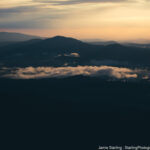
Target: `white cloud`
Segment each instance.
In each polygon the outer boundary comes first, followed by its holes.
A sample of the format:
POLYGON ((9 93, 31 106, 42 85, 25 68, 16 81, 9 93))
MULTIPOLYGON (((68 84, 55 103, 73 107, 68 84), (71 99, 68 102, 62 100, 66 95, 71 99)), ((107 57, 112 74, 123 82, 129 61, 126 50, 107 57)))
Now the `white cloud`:
POLYGON ((81 56, 77 53, 71 53, 69 54, 64 54, 64 56, 71 57, 79 57, 81 56))
POLYGON ((103 77, 107 77, 119 79, 128 79, 133 78, 135 79, 139 77, 143 78, 146 74, 148 76, 147 72, 143 70, 135 70, 127 68, 123 68, 107 66, 79 66, 75 67, 31 67, 11 69, 10 68, 6 70, 6 67, 5 70, 7 72, 9 71, 11 73, 6 73, 4 76, 5 77, 13 78, 18 79, 27 79, 46 78, 51 78, 56 77, 61 78, 79 75, 88 76, 103 77))

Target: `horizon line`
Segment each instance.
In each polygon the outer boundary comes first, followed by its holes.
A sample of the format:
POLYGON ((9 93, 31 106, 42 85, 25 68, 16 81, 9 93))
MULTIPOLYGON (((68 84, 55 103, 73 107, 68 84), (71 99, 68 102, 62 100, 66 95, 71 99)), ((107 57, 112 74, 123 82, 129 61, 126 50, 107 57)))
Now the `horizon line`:
POLYGON ((24 32, 8 31, 5 30, 3 31, 4 30, 0 31, 0 33, 10 33, 17 34, 21 34, 29 36, 33 36, 38 37, 44 39, 52 38, 60 36, 61 37, 72 38, 86 42, 111 42, 109 41, 114 42, 118 42, 127 43, 125 42, 129 43, 130 42, 140 44, 150 44, 150 39, 146 38, 148 39, 144 38, 146 39, 142 38, 141 39, 139 38, 135 39, 123 40, 107 39, 101 38, 78 38, 71 36, 67 36, 59 34, 58 34, 51 36, 42 36, 34 34, 32 34, 24 32))

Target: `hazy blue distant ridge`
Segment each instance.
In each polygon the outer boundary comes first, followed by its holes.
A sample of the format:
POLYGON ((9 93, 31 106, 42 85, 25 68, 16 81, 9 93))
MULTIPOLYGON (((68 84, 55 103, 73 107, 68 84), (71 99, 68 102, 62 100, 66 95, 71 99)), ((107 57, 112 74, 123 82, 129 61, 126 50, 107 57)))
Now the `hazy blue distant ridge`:
POLYGON ((6 32, 0 32, 0 42, 17 42, 30 40, 35 39, 40 39, 41 37, 29 35, 18 33, 8 32, 10 33, 6 32))

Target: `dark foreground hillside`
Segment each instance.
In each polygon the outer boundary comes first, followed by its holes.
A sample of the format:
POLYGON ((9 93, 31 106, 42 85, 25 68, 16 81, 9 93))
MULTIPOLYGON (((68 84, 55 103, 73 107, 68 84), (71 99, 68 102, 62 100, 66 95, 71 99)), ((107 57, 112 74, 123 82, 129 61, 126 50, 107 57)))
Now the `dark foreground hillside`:
MULTIPOLYGON (((48 147, 55 150, 59 149, 76 150, 97 150, 99 146, 106 146, 145 145, 149 144, 149 125, 150 103, 150 83, 143 81, 131 82, 107 81, 97 78, 84 77, 80 76, 73 77, 62 79, 51 79, 24 80, 0 79, 0 101, 6 103, 7 108, 4 108, 4 114, 9 113, 10 116, 15 111, 19 117, 17 121, 18 126, 16 128, 20 127, 20 120, 23 120, 23 128, 24 134, 31 143, 42 149, 48 149, 44 139, 41 144, 41 136, 42 138, 46 136, 46 142, 50 143, 48 147), (41 112, 50 112, 50 115, 44 114, 41 119, 39 114, 36 119, 32 112, 41 112), (29 116, 28 118, 31 118, 31 121, 25 122, 22 112, 29 116), (32 121, 35 124, 32 129, 28 130, 27 125, 31 126, 32 121), (33 142, 32 136, 28 136, 33 133, 35 142, 33 142)), ((18 141, 22 144, 22 138, 18 141)), ((13 126, 11 122, 9 126, 13 126)), ((16 134, 15 132, 12 136, 16 134)))
MULTIPOLYGON (((22 80, 0 79, 1 86, 0 89, 0 94, 1 100, 5 102, 8 101, 12 104, 16 103, 19 104, 25 104, 30 107, 32 107, 30 111, 63 112, 123 112, 145 112, 150 111, 150 83, 145 81, 125 81, 127 82, 119 81, 107 81, 97 78, 85 77, 79 76, 75 76, 77 77, 73 77, 62 79, 53 78, 49 79, 22 80)), ((24 111, 29 111, 25 109, 24 111)))

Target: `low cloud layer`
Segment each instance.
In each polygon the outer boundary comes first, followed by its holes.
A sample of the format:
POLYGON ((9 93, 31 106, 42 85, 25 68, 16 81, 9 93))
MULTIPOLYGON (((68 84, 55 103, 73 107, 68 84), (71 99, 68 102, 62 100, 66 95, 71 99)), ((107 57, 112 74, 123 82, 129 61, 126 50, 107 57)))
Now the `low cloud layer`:
POLYGON ((3 73, 6 72, 8 72, 3 75, 3 77, 5 77, 17 79, 29 79, 48 78, 52 78, 56 77, 61 78, 80 75, 86 76, 101 77, 108 77, 118 79, 134 79, 138 78, 147 79, 149 78, 149 76, 146 71, 140 70, 134 70, 127 68, 123 68, 107 66, 78 66, 76 67, 32 67, 20 68, 12 69, 12 70, 7 68, 3 69, 3 73))

